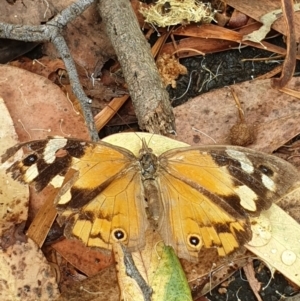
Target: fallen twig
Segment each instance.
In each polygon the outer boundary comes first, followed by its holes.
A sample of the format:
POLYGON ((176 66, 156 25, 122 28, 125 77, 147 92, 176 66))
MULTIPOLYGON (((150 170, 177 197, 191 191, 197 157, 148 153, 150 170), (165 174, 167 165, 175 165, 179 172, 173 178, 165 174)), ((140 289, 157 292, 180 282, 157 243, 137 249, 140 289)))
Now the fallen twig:
POLYGON ((156 66, 148 43, 144 37, 141 31, 130 3, 128 0, 101 0, 98 5, 99 12, 106 27, 107 34, 110 39, 118 57, 135 109, 140 128, 145 129, 150 132, 164 135, 174 133, 175 127, 174 117, 168 94, 164 87, 156 66))

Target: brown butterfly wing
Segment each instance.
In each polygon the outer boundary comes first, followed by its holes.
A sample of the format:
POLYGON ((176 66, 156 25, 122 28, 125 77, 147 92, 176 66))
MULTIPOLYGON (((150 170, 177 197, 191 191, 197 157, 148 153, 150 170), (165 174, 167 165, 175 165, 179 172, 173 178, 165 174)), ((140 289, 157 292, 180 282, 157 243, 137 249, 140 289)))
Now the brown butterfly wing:
POLYGON ((250 240, 252 235, 249 225, 249 215, 257 216, 261 211, 270 207, 272 202, 281 197, 298 178, 298 172, 293 166, 278 158, 245 148, 217 146, 191 147, 167 151, 159 157, 158 184, 161 190, 162 204, 164 212, 160 215, 159 226, 161 234, 166 244, 173 246, 179 256, 189 260, 194 260, 198 257, 198 253, 202 247, 208 248, 213 247, 217 248, 220 256, 228 255, 250 240))
POLYGON ((65 233, 67 237, 75 237, 81 240, 88 246, 110 249, 113 242, 120 241, 132 249, 136 249, 144 245, 144 235, 147 225, 147 220, 144 205, 143 189, 140 177, 137 159, 132 153, 121 148, 102 142, 97 143, 67 138, 51 137, 47 139, 20 144, 8 150, 2 159, 5 160, 19 148, 24 147, 30 151, 21 160, 15 161, 8 171, 12 173, 13 178, 25 183, 34 183, 37 190, 41 190, 50 183, 56 186, 61 185, 64 178, 72 174, 70 180, 64 184, 56 198, 55 203, 60 215, 59 220, 66 224, 65 233))

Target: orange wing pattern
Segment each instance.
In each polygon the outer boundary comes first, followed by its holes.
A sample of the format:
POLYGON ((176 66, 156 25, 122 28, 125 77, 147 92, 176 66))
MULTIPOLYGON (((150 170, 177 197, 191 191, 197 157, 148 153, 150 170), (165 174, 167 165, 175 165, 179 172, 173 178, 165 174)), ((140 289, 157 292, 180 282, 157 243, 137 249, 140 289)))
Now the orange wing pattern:
POLYGON ((269 208, 274 200, 278 199, 290 186, 298 176, 297 170, 286 162, 278 158, 248 149, 237 147, 211 146, 207 147, 192 147, 176 149, 165 152, 159 157, 158 180, 163 211, 160 216, 159 227, 162 237, 166 244, 173 246, 179 256, 194 261, 198 256, 199 251, 203 247, 207 248, 216 247, 220 256, 229 255, 250 240, 252 236, 249 221, 249 215, 256 216, 263 210, 269 208))
MULTIPOLYGON (((131 170, 121 177, 115 178, 111 184, 104 188, 101 192, 97 191, 97 195, 93 198, 85 205, 74 210, 66 201, 67 207, 64 209, 65 200, 69 200, 68 196, 76 196, 77 182, 63 194, 57 198, 57 207, 62 216, 58 217, 61 224, 66 224, 65 233, 66 237, 74 237, 81 240, 87 246, 107 249, 111 249, 113 243, 120 242, 124 244, 131 250, 135 250, 144 246, 144 234, 148 224, 145 212, 145 205, 143 193, 143 188, 139 174, 135 170, 131 170)), ((94 194, 95 190, 77 190, 81 197, 85 198, 90 194, 94 194)), ((93 173, 93 177, 98 175, 93 173)))
POLYGON ((145 211, 145 205, 138 161, 132 153, 126 150, 103 142, 95 143, 74 139, 54 137, 47 139, 20 144, 8 150, 4 160, 20 148, 25 146, 29 152, 22 160, 14 163, 7 171, 13 173, 13 178, 25 183, 34 183, 37 190, 41 190, 50 183, 56 186, 63 183, 64 177, 71 173, 73 174, 70 180, 64 184, 55 200, 57 211, 58 209, 60 223, 66 224, 65 233, 66 237, 75 237, 83 241, 87 246, 111 249, 113 242, 119 241, 128 246, 131 250, 143 247, 144 243, 144 234, 148 223, 145 211))
POLYGON ((217 248, 220 256, 224 256, 230 254, 251 239, 251 232, 248 220, 244 217, 235 217, 221 209, 206 196, 183 182, 165 173, 160 179, 161 190, 162 200, 165 210, 165 214, 162 213, 159 228, 164 241, 168 245, 172 245, 179 257, 194 261, 198 256, 199 251, 203 248, 217 248))
POLYGON ((144 236, 150 217, 157 222, 150 224, 156 226, 166 244, 172 246, 180 257, 193 261, 197 260, 201 248, 217 248, 220 257, 229 255, 251 239, 251 232, 249 222, 249 215, 256 216, 263 210, 269 208, 272 202, 282 196, 298 178, 298 171, 285 161, 272 156, 245 148, 220 146, 187 147, 170 150, 156 157, 144 140, 138 157, 126 149, 103 142, 94 143, 71 138, 49 137, 48 139, 23 143, 9 149, 2 157, 2 161, 6 160, 22 147, 28 149, 22 160, 16 160, 7 171, 12 173, 13 178, 25 183, 34 183, 36 190, 41 190, 50 183, 61 188, 55 200, 60 222, 66 224, 65 236, 81 239, 87 246, 111 249, 113 243, 120 242, 133 251, 143 247, 145 242, 144 236))

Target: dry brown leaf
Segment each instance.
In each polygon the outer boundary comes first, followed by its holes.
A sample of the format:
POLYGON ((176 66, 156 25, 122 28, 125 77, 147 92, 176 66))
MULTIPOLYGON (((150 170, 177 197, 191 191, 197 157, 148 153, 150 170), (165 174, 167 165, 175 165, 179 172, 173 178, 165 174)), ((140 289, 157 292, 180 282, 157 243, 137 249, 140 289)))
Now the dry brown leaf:
POLYGON ((188 57, 192 56, 199 55, 199 52, 206 53, 213 53, 222 51, 227 50, 234 47, 238 47, 238 43, 231 41, 225 41, 218 39, 193 38, 184 38, 179 41, 175 49, 173 43, 167 43, 162 47, 161 52, 164 53, 173 54, 175 50, 186 49, 180 52, 180 58, 188 57), (196 51, 189 50, 193 49, 196 51))
POLYGON ((62 60, 60 59, 55 59, 45 56, 37 60, 32 60, 26 57, 23 57, 16 61, 13 61, 9 63, 9 65, 23 69, 42 76, 49 79, 50 75, 61 69, 65 70, 65 66, 62 60))
POLYGON ((249 18, 246 14, 242 13, 235 9, 230 17, 229 21, 228 22, 228 27, 231 28, 238 28, 246 25, 249 20, 249 18))
POLYGON ((21 142, 32 139, 39 139, 47 137, 48 135, 75 136, 79 138, 86 139, 89 137, 83 119, 73 108, 62 91, 50 81, 45 78, 19 68, 4 65, 0 65, 0 71, 1 75, 0 82, 0 93, 5 101, 14 123, 15 129, 21 142))
MULTIPOLYGON (((172 54, 175 50, 180 51, 180 58, 194 56, 196 50, 205 53, 211 53, 218 52, 222 50, 232 49, 234 47, 239 48, 241 44, 243 35, 247 34, 254 31, 260 26, 259 23, 254 23, 243 27, 238 32, 212 24, 204 24, 200 26, 194 25, 189 25, 186 27, 180 27, 173 32, 174 35, 185 36, 189 37, 177 41, 176 46, 171 42, 165 44, 160 52, 172 54), (194 49, 195 51, 189 51, 188 48, 194 49)), ((260 44, 249 41, 244 41, 243 44, 249 45, 254 47, 263 49, 267 48, 269 51, 284 55, 287 51, 283 48, 264 41, 260 44)))
POLYGON ((37 0, 25 0, 21 1, 14 1, 13 6, 9 2, 11 1, 1 1, 1 9, 0 22, 5 22, 13 24, 38 25, 42 22, 46 22, 49 18, 53 16, 53 11, 49 7, 49 1, 43 1, 41 2, 37 0))
MULTIPOLYGON (((29 191, 27 187, 18 182, 13 180, 10 175, 6 174, 6 169, 10 161, 4 164, 0 165, 0 185, 1 189, 0 200, 0 238, 3 233, 3 231, 7 230, 15 225, 27 220, 28 206, 28 201, 29 191)), ((0 98, 0 125, 1 123, 0 134, 1 137, 0 142, 0 154, 3 154, 8 147, 12 146, 18 142, 17 136, 15 132, 13 122, 2 98, 0 98)))
MULTIPOLYGON (((206 39, 218 39, 223 40, 234 41, 238 43, 241 42, 242 36, 242 34, 236 31, 227 28, 219 27, 218 25, 212 24, 204 24, 200 26, 199 26, 195 24, 191 24, 191 25, 184 27, 179 27, 175 29, 172 33, 176 35, 194 37, 206 39)), ((247 27, 243 29, 247 31, 247 27)), ((251 30, 250 27, 249 30, 251 30)))
MULTIPOLYGON (((300 104, 292 97, 271 88, 270 79, 240 83, 232 86, 240 101, 242 110, 244 111, 245 122, 253 127, 256 138, 255 142, 249 147, 271 153, 277 149, 300 132, 300 125, 298 121, 300 109, 300 104)), ((211 144, 228 144, 228 140, 230 129, 233 125, 239 123, 239 116, 235 102, 228 88, 224 88, 213 91, 199 96, 181 106, 175 108, 174 111, 176 117, 177 139, 192 145, 211 144)), ((289 84, 289 88, 296 90, 300 82, 299 78, 293 78, 289 84)))
POLYGON ((48 301, 55 300, 59 294, 55 278, 53 275, 49 265, 46 261, 41 251, 40 251, 32 240, 28 239, 27 243, 18 242, 4 250, 0 249, 0 299, 7 301, 33 301, 31 300, 48 301))
POLYGON ((90 277, 95 275, 102 270, 107 267, 113 264, 113 260, 111 255, 106 255, 101 252, 84 246, 81 241, 73 240, 69 240, 65 239, 62 241, 60 241, 51 245, 62 257, 79 270, 85 274, 90 277))
POLYGON ((114 266, 110 266, 110 267, 97 274, 96 276, 87 278, 88 279, 78 282, 73 282, 73 284, 68 286, 67 290, 63 291, 59 298, 55 301, 70 301, 74 300, 87 301, 114 301, 119 300, 119 293, 116 275, 116 271, 114 266))
POLYGON ((181 263, 186 274, 189 284, 191 288, 194 299, 203 295, 211 291, 215 287, 231 276, 235 272, 242 267, 247 263, 248 257, 244 255, 243 250, 237 255, 232 258, 224 260, 220 260, 216 251, 212 249, 206 249, 201 252, 201 259, 196 263, 192 263, 185 260, 181 260, 181 263))
POLYGON ((282 0, 282 8, 285 21, 286 25, 287 34, 286 39, 286 47, 287 47, 285 60, 284 60, 282 72, 280 78, 272 78, 272 84, 274 88, 280 89, 285 87, 291 79, 293 77, 296 65, 297 49, 297 42, 295 29, 294 14, 294 0, 282 0))

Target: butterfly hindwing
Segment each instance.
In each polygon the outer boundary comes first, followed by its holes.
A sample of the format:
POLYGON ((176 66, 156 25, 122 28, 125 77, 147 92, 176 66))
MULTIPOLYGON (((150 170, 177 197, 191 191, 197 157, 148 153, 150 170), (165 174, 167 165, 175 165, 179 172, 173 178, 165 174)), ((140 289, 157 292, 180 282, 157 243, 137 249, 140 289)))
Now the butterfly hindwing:
MULTIPOLYGON (((127 246, 131 250, 135 250, 143 247, 145 243, 144 236, 147 226, 147 218, 145 212, 144 203, 143 188, 139 174, 134 170, 130 170, 126 174, 117 177, 109 185, 102 189, 98 190, 78 188, 76 181, 69 189, 62 189, 63 193, 57 199, 57 208, 60 213, 59 220, 61 224, 66 224, 65 233, 66 236, 76 238, 82 241, 87 246, 107 249, 111 249, 113 243, 120 242, 127 246), (75 208, 70 205, 65 206, 65 202, 71 202, 80 197, 80 199, 91 200, 84 205, 75 208)), ((97 176, 91 169, 92 176, 97 176)))
POLYGON ((159 177, 159 181, 163 188, 161 193, 163 205, 165 212, 161 216, 159 223, 159 229, 165 243, 172 246, 175 250, 179 257, 192 261, 196 261, 201 248, 217 248, 219 256, 224 256, 230 254, 238 249, 244 244, 251 239, 251 233, 248 219, 241 216, 234 216, 219 208, 209 197, 167 173, 159 177))

